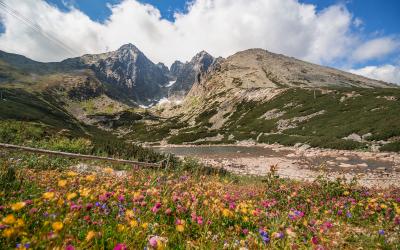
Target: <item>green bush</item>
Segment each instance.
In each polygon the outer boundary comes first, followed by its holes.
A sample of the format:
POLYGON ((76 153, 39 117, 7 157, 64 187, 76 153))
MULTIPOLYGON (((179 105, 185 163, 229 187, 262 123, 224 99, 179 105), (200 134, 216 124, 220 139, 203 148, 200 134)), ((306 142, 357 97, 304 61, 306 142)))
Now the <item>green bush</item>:
POLYGON ((19 144, 29 140, 35 141, 43 139, 46 133, 45 131, 50 128, 41 124, 30 122, 25 122, 9 120, 5 120, 0 122, 0 141, 3 143, 15 144, 19 144))
POLYGON ((92 145, 91 141, 85 138, 72 138, 72 139, 64 137, 53 137, 48 140, 43 140, 37 143, 31 145, 31 146, 49 149, 52 150, 69 152, 73 153, 88 154, 92 151, 92 145))
POLYGON ((380 149, 380 151, 398 152, 400 152, 400 141, 395 141, 397 142, 393 142, 383 145, 380 149))

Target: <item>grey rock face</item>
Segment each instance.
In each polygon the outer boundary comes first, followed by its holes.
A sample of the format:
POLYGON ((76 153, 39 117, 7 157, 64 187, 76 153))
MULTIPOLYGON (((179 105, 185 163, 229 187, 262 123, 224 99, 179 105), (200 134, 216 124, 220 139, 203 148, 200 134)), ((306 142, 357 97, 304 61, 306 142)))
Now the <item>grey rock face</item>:
POLYGON ((176 77, 182 73, 183 69, 185 64, 179 61, 175 61, 171 66, 170 71, 173 76, 176 77))
POLYGON ((79 58, 67 59, 63 63, 70 65, 76 64, 76 67, 89 68, 93 70, 98 78, 108 85, 108 89, 116 95, 122 95, 122 97, 130 99, 140 104, 150 104, 165 95, 165 90, 164 86, 167 85, 169 80, 165 65, 161 64, 157 65, 150 61, 137 47, 132 44, 125 44, 116 51, 101 54, 91 55, 85 55, 79 58))
POLYGON ((176 80, 176 77, 173 76, 168 67, 164 64, 160 62, 156 65, 168 79, 170 81, 172 81, 176 80))
POLYGON ((184 64, 178 61, 175 62, 171 67, 171 73, 176 76, 176 82, 169 91, 169 95, 177 95, 183 96, 187 94, 194 84, 200 82, 203 74, 208 70, 210 66, 214 61, 214 57, 204 51, 202 51, 193 57, 191 61, 184 64))

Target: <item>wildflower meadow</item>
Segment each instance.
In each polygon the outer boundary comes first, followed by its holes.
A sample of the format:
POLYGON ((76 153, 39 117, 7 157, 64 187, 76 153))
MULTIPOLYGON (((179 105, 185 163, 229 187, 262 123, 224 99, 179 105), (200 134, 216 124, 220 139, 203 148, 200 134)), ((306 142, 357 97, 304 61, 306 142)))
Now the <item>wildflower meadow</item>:
POLYGON ((182 249, 400 249, 400 189, 377 190, 359 187, 355 184, 345 184, 339 180, 331 181, 321 178, 313 182, 301 182, 284 179, 272 175, 264 178, 234 176, 229 174, 205 174, 188 171, 170 171, 138 169, 130 170, 120 170, 109 167, 102 167, 92 171, 80 172, 69 168, 55 170, 22 168, 18 170, 16 180, 22 175, 24 181, 18 184, 18 188, 3 190, 0 199, 0 244, 2 249, 182 249))

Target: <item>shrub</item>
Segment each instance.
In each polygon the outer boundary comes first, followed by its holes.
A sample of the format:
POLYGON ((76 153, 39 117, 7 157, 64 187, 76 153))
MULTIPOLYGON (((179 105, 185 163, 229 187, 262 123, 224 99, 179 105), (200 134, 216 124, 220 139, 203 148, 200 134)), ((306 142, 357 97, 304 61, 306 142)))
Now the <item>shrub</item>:
POLYGON ((380 148, 381 151, 398 152, 400 152, 400 141, 395 141, 397 142, 393 142, 386 144, 380 148))

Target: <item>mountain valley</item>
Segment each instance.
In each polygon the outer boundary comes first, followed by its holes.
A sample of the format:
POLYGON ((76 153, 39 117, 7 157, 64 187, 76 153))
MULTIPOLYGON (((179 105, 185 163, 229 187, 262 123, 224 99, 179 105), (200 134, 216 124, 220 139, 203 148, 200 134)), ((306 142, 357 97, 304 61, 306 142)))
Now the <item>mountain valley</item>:
POLYGON ((309 63, 260 49, 251 49, 237 53, 227 58, 215 58, 203 51, 194 56, 188 63, 176 61, 169 68, 162 63, 154 64, 135 45, 127 44, 115 51, 96 55, 87 55, 54 63, 42 63, 33 61, 25 57, 4 52, 0 53, 1 118, 45 122, 49 125, 62 127, 67 118, 68 129, 82 130, 84 126, 94 126, 113 133, 127 141, 154 145, 175 144, 194 144, 277 143, 289 146, 305 144, 315 147, 339 149, 380 150, 398 151, 400 147, 399 103, 400 90, 396 85, 309 63), (44 114, 43 109, 51 110, 56 117, 44 114))

